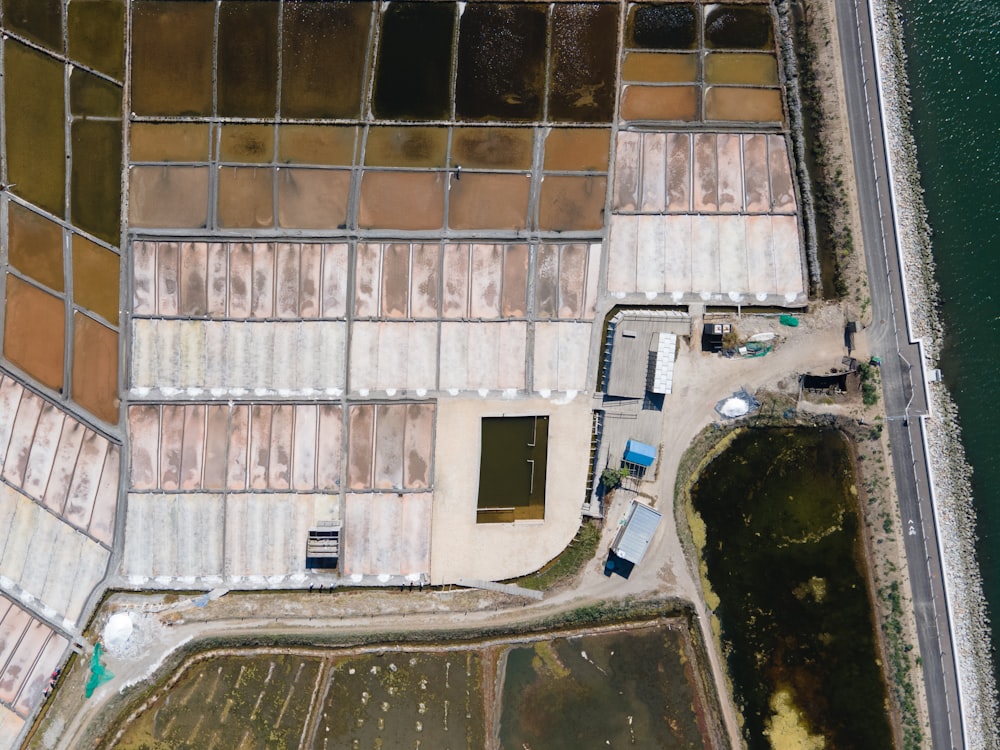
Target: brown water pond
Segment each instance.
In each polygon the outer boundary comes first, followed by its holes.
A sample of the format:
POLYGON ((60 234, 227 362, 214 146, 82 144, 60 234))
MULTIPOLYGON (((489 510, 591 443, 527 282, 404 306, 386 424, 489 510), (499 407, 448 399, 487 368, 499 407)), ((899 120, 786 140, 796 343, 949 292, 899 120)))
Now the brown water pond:
POLYGON ((143 0, 134 4, 132 15, 132 60, 131 99, 133 112, 141 115, 211 115, 213 111, 214 16, 215 3, 157 0, 143 0))
POLYGON ((65 337, 65 304, 63 300, 40 289, 8 273, 6 280, 6 309, 5 313, 3 353, 6 358, 43 384, 54 389, 61 389, 63 384, 63 356, 65 337))
POLYGON ((228 0, 219 5, 218 22, 217 85, 217 114, 226 117, 272 117, 277 109, 278 33, 279 0, 228 0))
POLYGON ((457 127, 453 129, 451 154, 453 164, 473 168, 530 169, 532 162, 532 152, 534 140, 534 130, 530 128, 457 127))
POLYGON ((118 333, 98 322, 80 313, 74 313, 74 352, 72 370, 72 399, 98 417, 110 423, 118 423, 118 333))
POLYGON ((618 6, 614 4, 557 3, 552 6, 548 114, 549 121, 590 122, 610 122, 614 110, 618 28, 618 6))
POLYGON ((699 77, 699 59, 697 54, 662 53, 650 52, 627 52, 623 64, 622 79, 628 81, 659 83, 680 83, 697 82, 699 77))
POLYGON ((131 123, 130 128, 130 157, 133 162, 152 161, 175 161, 179 162, 206 161, 209 156, 209 138, 210 128, 209 124, 193 123, 131 123))
POLYGON ((778 84, 777 60, 773 54, 749 53, 708 53, 705 58, 705 81, 710 84, 737 84, 774 86, 778 84))
MULTIPOLYGON (((125 0, 75 0, 69 3, 67 26, 69 55, 72 59, 121 81, 124 76, 125 0)), ((34 0, 26 0, 34 4, 41 4, 34 0)))
POLYGON ((5 99, 8 103, 5 112, 7 181, 15 185, 15 193, 58 216, 64 216, 66 153, 65 138, 64 77, 63 65, 51 57, 11 39, 4 39, 4 76, 5 99), (9 106, 16 101, 18 106, 9 106))
POLYGON ((541 118, 545 87, 546 5, 469 3, 461 16, 455 101, 457 118, 465 120, 495 119, 504 120, 537 120, 541 118))
POLYGON ((451 109, 451 85, 452 49, 457 7, 454 3, 390 3, 382 18, 381 41, 375 75, 375 83, 372 109, 376 117, 387 119, 442 119, 449 116, 451 109))
POLYGON ((16 203, 8 202, 8 259, 10 264, 24 274, 52 289, 60 292, 64 290, 63 265, 63 232, 61 227, 47 218, 16 203))
POLYGON ((705 120, 765 122, 783 122, 783 112, 781 92, 777 89, 768 89, 713 86, 707 88, 705 95, 705 120))
POLYGON ((359 129, 351 126, 298 125, 283 124, 278 127, 278 161, 286 163, 350 166, 354 163, 356 145, 359 129))
POLYGON ((366 57, 371 29, 372 2, 338 2, 334 3, 286 2, 283 7, 282 32, 282 60, 281 115, 290 118, 358 118, 361 114, 366 69, 366 57))
POLYGON ((648 86, 626 85, 622 96, 621 117, 626 120, 693 121, 699 119, 700 86, 648 86))

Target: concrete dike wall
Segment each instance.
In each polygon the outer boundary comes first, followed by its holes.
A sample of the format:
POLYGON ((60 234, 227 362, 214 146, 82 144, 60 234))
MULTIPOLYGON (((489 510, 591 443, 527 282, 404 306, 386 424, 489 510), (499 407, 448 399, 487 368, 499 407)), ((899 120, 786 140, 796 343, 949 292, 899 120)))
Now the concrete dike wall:
POLYGON ((936 541, 943 569, 949 621, 956 662, 964 746, 970 750, 1000 747, 998 704, 990 641, 990 626, 976 554, 976 520, 970 484, 971 468, 966 460, 956 407, 943 383, 929 381, 928 375, 939 359, 944 331, 935 303, 937 296, 930 230, 922 197, 916 150, 909 124, 909 93, 899 10, 894 0, 869 0, 868 7, 875 44, 880 107, 887 157, 908 335, 919 347, 922 356, 916 366, 930 406, 930 416, 920 418, 923 449, 927 462, 937 535, 936 541))

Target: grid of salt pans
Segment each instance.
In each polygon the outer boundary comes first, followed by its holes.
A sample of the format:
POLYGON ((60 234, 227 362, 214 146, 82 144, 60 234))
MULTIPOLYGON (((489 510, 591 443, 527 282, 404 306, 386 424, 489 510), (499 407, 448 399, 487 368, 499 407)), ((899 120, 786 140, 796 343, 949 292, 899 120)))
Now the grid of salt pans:
POLYGON ((287 576, 305 573, 305 553, 308 530, 319 520, 337 520, 337 497, 322 494, 290 493, 135 493, 129 494, 122 565, 122 572, 136 584, 152 578, 167 582, 172 579, 194 583, 197 578, 263 583, 266 576, 282 580, 287 576))
POLYGON ((612 217, 610 222, 607 285, 610 294, 670 295, 675 303, 694 296, 702 300, 721 299, 728 303, 772 301, 786 303, 805 302, 806 286, 794 188, 785 138, 777 134, 619 132, 612 217))
POLYGON ((131 391, 134 398, 150 399, 215 397, 326 396, 414 393, 505 390, 572 391, 585 389, 590 327, 596 304, 601 245, 584 243, 500 244, 395 243, 323 244, 136 242, 143 259, 136 264, 132 342, 131 391), (344 294, 348 264, 355 263, 352 294, 344 294))
POLYGON ((120 448, 61 410, 58 406, 29 391, 7 375, 0 378, 0 464, 4 481, 0 486, 0 580, 10 595, 33 598, 37 610, 52 618, 61 618, 72 628, 81 614, 88 595, 103 577, 109 560, 117 507, 120 448))
POLYGON ((614 213, 794 214, 797 208, 785 137, 777 134, 656 132, 621 131, 618 136, 615 166, 613 209, 614 213))
POLYGON ((386 489, 417 490, 430 488, 432 479, 435 405, 429 402, 411 403, 353 404, 348 407, 345 426, 341 404, 242 403, 230 404, 147 404, 130 406, 128 418, 132 455, 129 469, 130 489, 139 491, 190 492, 303 492, 336 493, 344 486, 355 492, 386 489), (345 480, 342 456, 347 453, 345 480))
POLYGON ((13 740, 19 732, 25 720, 43 699, 43 692, 49 682, 51 673, 59 664, 70 642, 17 604, 0 597, 0 706, 0 747, 14 747, 13 740))

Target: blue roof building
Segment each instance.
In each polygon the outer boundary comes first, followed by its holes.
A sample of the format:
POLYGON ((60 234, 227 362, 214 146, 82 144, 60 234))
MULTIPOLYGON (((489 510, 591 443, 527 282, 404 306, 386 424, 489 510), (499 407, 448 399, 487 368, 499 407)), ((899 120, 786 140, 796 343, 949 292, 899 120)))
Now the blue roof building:
POLYGON ((624 457, 624 463, 631 464, 647 468, 655 462, 657 451, 655 447, 640 442, 636 440, 631 439, 627 441, 624 457))

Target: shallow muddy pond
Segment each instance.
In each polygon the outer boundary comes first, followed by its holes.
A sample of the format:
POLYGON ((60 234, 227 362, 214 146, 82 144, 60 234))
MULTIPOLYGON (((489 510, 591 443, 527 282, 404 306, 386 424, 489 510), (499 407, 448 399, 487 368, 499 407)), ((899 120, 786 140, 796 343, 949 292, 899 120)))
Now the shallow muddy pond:
POLYGON ((678 618, 642 623, 494 641, 408 647, 374 646, 358 650, 282 649, 205 656, 191 661, 154 695, 149 706, 130 719, 109 747, 131 750, 147 747, 210 747, 218 749, 309 748, 328 750, 363 748, 433 748, 437 750, 495 747, 512 750, 528 747, 556 750, 610 744, 643 748, 721 748, 715 701, 706 692, 686 622, 678 618))
POLYGON ((705 700, 687 666, 692 658, 681 632, 667 628, 650 628, 626 633, 610 633, 543 641, 512 649, 508 654, 502 700, 500 747, 513 750, 527 747, 560 750, 605 746, 649 749, 713 747, 699 723, 706 712, 705 700))
POLYGON ((849 443, 838 431, 808 429, 762 429, 743 432, 702 471, 691 491, 692 506, 704 523, 704 538, 699 542, 711 587, 719 602, 716 610, 736 696, 744 718, 744 736, 751 750, 773 747, 764 731, 780 732, 794 726, 794 734, 828 749, 892 747, 886 708, 886 692, 876 655, 872 609, 868 594, 863 547, 859 539, 857 500, 849 443))

